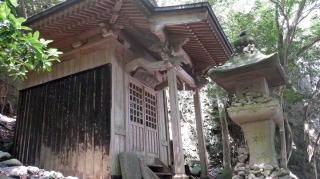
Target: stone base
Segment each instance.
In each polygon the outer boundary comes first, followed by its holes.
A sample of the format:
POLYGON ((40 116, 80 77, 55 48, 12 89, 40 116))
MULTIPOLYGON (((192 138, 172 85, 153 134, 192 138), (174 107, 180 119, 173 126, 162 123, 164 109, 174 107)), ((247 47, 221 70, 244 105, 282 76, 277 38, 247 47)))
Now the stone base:
POLYGON ((287 169, 280 168, 277 166, 267 165, 263 164, 257 165, 258 164, 250 165, 242 163, 237 163, 236 167, 234 169, 234 173, 237 174, 233 176, 232 179, 242 179, 249 178, 247 179, 266 178, 273 178, 290 179, 290 171, 287 169))
POLYGON ((277 166, 278 164, 276 157, 275 147, 274 142, 275 129, 275 125, 273 120, 265 120, 263 121, 258 121, 249 123, 241 124, 241 128, 243 129, 244 135, 247 140, 250 156, 250 160, 249 164, 251 165, 256 164, 268 164, 273 166, 277 166))

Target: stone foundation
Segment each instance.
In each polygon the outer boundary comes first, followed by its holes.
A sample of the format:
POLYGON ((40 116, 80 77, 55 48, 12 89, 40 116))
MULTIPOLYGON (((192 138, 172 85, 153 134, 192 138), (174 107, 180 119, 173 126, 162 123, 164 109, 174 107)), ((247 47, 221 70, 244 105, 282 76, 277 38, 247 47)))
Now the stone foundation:
POLYGON ((247 164, 241 163, 239 162, 234 169, 234 171, 235 175, 231 178, 234 179, 254 179, 258 178, 275 179, 275 178, 282 179, 290 179, 290 171, 286 169, 280 168, 276 165, 272 166, 272 165, 259 164, 261 165, 255 164, 250 166, 247 164))

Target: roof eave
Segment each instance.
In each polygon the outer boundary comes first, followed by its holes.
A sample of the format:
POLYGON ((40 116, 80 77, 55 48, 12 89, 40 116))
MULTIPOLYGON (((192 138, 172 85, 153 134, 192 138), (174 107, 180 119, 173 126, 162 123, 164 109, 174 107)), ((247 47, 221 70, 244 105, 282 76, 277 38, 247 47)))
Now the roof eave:
POLYGON ((142 0, 142 1, 147 8, 152 12, 162 12, 175 11, 180 10, 178 11, 184 10, 188 10, 195 9, 204 8, 208 11, 210 16, 215 24, 218 30, 221 35, 224 42, 227 48, 228 55, 230 56, 233 54, 233 50, 219 22, 210 5, 208 2, 196 3, 192 4, 180 5, 173 6, 159 7, 155 7, 148 1, 150 0, 142 0))

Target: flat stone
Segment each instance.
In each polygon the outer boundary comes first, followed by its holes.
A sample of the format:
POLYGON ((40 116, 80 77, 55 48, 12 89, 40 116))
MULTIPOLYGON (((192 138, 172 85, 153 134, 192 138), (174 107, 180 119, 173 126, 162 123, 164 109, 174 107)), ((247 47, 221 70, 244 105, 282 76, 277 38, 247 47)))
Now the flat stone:
POLYGON ((254 175, 261 173, 260 171, 253 170, 249 170, 249 173, 256 174, 254 175))
POLYGON ((120 161, 122 178, 125 179, 141 179, 142 177, 142 175, 140 169, 140 163, 138 158, 135 154, 127 152, 124 152, 119 155, 119 157, 120 161))
POLYGON ((8 167, 0 168, 0 173, 2 173, 6 175, 14 177, 25 176, 27 175, 27 167, 23 166, 11 166, 13 167, 8 167))
POLYGON ((0 162, 7 160, 12 158, 12 157, 8 152, 4 152, 0 151, 0 162))
POLYGON ((28 174, 30 174, 35 175, 39 173, 40 169, 37 167, 32 166, 28 166, 28 174))
POLYGON ((0 162, 0 167, 4 167, 17 166, 22 166, 23 165, 19 160, 15 159, 11 159, 4 161, 0 162))
POLYGON ((237 163, 236 166, 239 167, 245 167, 245 164, 243 163, 237 163))
POLYGON ((249 167, 251 170, 260 171, 260 167, 256 164, 253 165, 249 167))
POLYGON ((265 165, 264 169, 267 170, 273 170, 274 167, 271 165, 265 165))

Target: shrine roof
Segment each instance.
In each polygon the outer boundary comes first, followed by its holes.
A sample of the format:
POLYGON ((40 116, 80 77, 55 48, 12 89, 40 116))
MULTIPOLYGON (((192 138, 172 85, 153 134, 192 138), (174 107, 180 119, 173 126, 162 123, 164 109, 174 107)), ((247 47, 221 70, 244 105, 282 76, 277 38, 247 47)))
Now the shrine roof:
POLYGON ((181 47, 188 54, 193 64, 194 72, 205 74, 209 68, 223 64, 228 60, 233 51, 216 17, 211 8, 209 3, 201 3, 164 7, 156 7, 147 0, 68 0, 28 18, 25 24, 40 32, 43 37, 54 40, 53 44, 57 44, 58 49, 65 39, 83 35, 91 35, 101 33, 102 28, 121 28, 122 31, 139 44, 147 49, 156 41, 160 41, 150 27, 150 23, 157 23, 162 19, 168 18, 163 22, 159 22, 162 27, 169 36, 177 34, 186 36, 190 39, 181 47), (171 22, 169 18, 173 18, 177 16, 176 20, 169 23, 166 21, 171 22), (190 15, 194 19, 178 19, 182 17, 188 18, 190 15), (157 22, 150 22, 151 17, 157 22))

